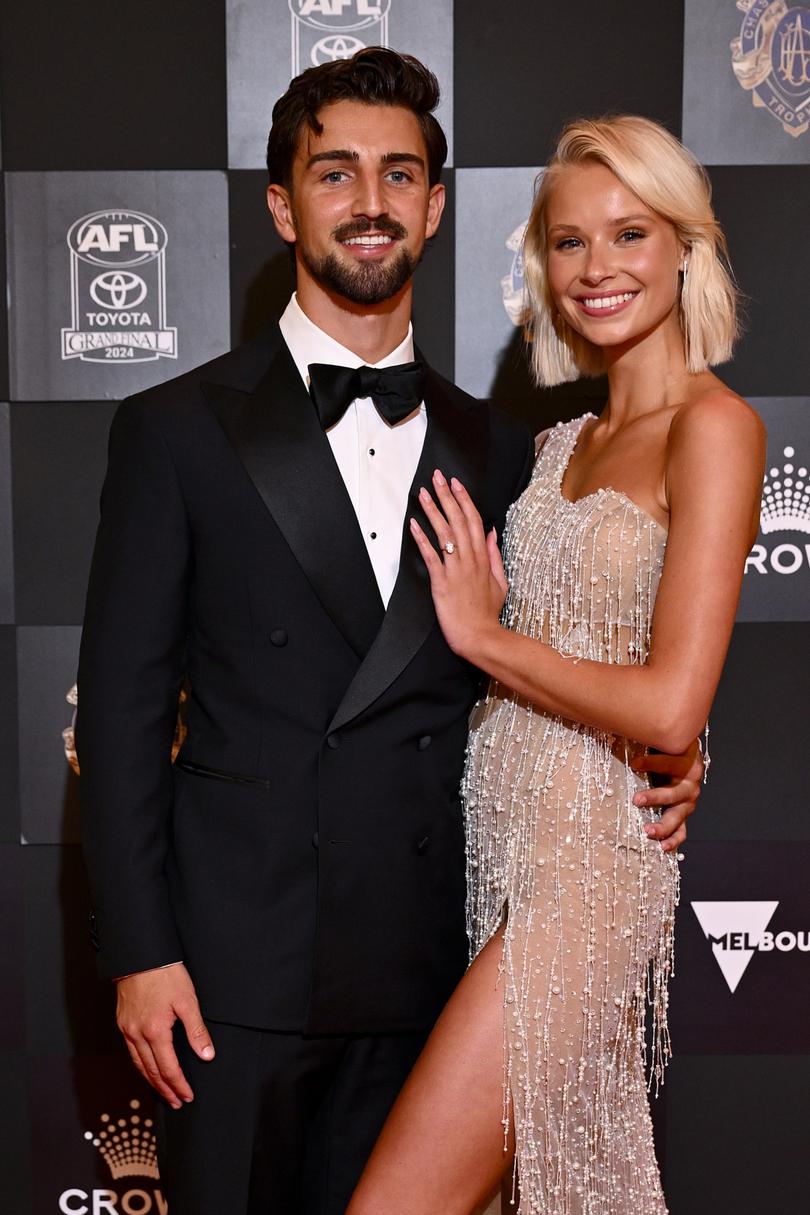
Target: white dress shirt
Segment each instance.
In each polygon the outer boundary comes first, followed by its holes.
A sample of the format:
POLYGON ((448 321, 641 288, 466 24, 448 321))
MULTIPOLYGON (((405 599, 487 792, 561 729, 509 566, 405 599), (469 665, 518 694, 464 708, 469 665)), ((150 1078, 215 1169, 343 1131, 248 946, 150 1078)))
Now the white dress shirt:
MULTIPOLYGON (((371 398, 358 398, 351 403, 342 418, 326 432, 328 440, 355 511, 383 602, 387 606, 397 578, 408 495, 423 446, 427 425, 427 416, 424 402, 405 419, 392 426, 380 416, 371 398)), ((414 356, 411 324, 403 342, 376 364, 365 364, 363 359, 330 337, 307 317, 293 295, 280 321, 281 332, 304 383, 309 390, 308 364, 323 363, 352 368, 363 366, 385 367, 412 361, 414 356)))

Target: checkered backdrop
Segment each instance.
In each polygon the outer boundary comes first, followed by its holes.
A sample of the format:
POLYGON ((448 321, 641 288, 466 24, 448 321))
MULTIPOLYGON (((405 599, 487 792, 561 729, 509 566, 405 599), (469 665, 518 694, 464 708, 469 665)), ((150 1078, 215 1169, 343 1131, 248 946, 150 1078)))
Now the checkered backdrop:
POLYGON ((535 176, 565 119, 607 111, 637 111, 666 123, 707 163, 746 304, 747 332, 724 378, 760 410, 770 431, 762 531, 750 558, 734 641, 712 716, 713 770, 687 843, 672 1008, 675 1057, 654 1112, 668 1200, 675 1215, 742 1215, 803 1210, 810 1181, 806 1137, 810 1079, 810 909, 808 905, 810 752, 800 722, 806 701, 810 572, 808 322, 806 217, 810 211, 810 8, 781 0, 581 0, 575 6, 525 0, 141 0, 137 3, 19 1, 3 7, 2 173, 8 305, 0 329, 0 653, 0 879, 4 934, 0 1012, 0 1201, 9 1213, 165 1212, 149 1148, 151 1105, 115 1039, 109 987, 97 981, 86 931, 88 900, 80 858, 75 779, 64 757, 85 587, 110 420, 120 397, 194 366, 253 334, 283 307, 291 287, 289 262, 264 210, 262 156, 272 103, 294 71, 378 41, 423 57, 439 74, 452 156, 445 177, 451 205, 419 272, 414 316, 419 341, 433 364, 475 394, 489 395, 540 427, 600 405, 603 386, 591 381, 544 394, 531 389, 513 310, 523 282, 518 246, 535 176), (148 1144, 135 1173, 117 1178, 107 1148, 114 1134, 148 1144))

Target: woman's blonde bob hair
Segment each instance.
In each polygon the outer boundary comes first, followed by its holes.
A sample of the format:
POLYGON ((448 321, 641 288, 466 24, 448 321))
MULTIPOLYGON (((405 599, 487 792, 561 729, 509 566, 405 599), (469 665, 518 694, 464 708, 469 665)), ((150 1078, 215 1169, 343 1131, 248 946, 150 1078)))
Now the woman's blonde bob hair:
POLYGON ((725 239, 711 207, 711 185, 706 171, 683 145, 659 124, 639 116, 621 115, 572 122, 564 128, 554 155, 539 180, 524 240, 526 296, 525 329, 535 378, 539 385, 550 386, 577 379, 581 375, 599 375, 605 370, 602 351, 571 328, 558 314, 549 290, 547 270, 546 208, 559 175, 569 166, 592 163, 604 165, 648 207, 673 224, 679 240, 686 249, 688 266, 681 285, 679 313, 688 371, 696 373, 729 359, 738 333, 737 294, 729 266, 725 239))

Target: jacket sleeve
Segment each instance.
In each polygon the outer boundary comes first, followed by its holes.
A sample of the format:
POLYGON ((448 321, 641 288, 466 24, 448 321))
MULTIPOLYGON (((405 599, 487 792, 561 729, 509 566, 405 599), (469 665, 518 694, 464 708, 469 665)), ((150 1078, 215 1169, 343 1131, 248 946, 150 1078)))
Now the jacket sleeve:
POLYGON ((108 470, 101 497, 101 517, 92 561, 78 674, 77 749, 81 772, 82 838, 90 879, 101 972, 111 978, 177 961, 183 956, 172 913, 165 873, 173 789, 171 750, 183 674, 191 552, 189 523, 176 468, 154 406, 135 396, 121 404, 111 427, 108 470))

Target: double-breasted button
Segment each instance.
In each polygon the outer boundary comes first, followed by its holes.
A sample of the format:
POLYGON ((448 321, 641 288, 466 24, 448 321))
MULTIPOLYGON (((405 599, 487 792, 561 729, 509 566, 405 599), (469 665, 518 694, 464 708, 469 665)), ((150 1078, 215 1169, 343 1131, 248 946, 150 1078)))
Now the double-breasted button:
POLYGON ((416 848, 418 855, 423 855, 427 852, 429 844, 429 837, 425 836, 417 842, 416 848))
POLYGON ((328 747, 333 750, 339 749, 340 745, 340 740, 338 734, 331 734, 327 736, 326 742, 328 747))
POLYGON ((315 831, 312 836, 312 845, 316 850, 319 849, 319 835, 318 831, 315 831))
POLYGON ((288 641, 288 635, 285 629, 275 629, 270 634, 270 640, 272 644, 277 647, 282 647, 286 645, 288 641))
POLYGON ((430 734, 426 734, 418 738, 417 745, 417 749, 421 752, 426 750, 432 744, 432 737, 430 734))

